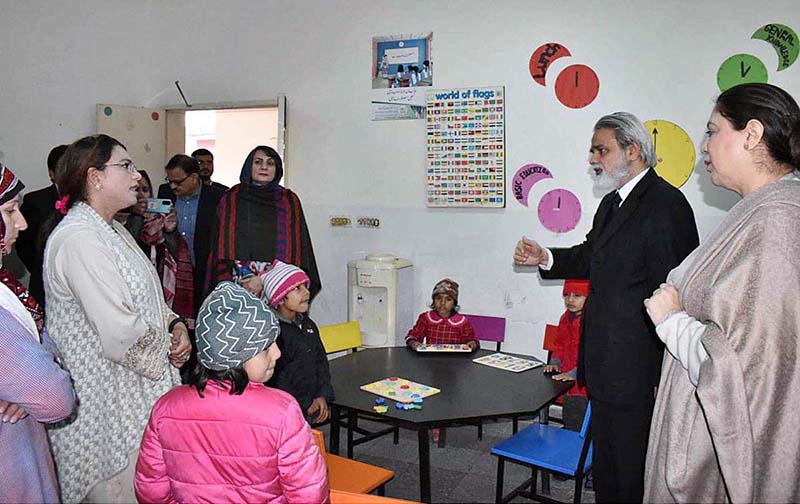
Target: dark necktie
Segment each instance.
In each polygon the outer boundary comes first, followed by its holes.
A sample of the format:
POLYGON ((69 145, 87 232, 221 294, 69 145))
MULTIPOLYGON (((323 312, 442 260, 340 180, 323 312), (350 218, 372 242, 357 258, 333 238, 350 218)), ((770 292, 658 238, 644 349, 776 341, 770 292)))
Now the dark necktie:
POLYGON ((615 191, 609 203, 608 209, 606 213, 605 218, 598 234, 599 235, 603 233, 608 227, 611 222, 618 211, 622 201, 618 191, 615 191))

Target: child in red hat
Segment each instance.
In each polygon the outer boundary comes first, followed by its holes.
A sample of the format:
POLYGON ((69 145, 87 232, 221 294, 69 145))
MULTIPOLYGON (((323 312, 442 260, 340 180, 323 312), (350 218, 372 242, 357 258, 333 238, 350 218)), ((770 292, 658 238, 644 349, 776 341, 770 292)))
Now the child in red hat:
MULTIPOLYGON (((549 363, 545 368, 545 373, 552 372, 558 373, 551 378, 557 381, 575 381, 577 376, 577 369, 582 315, 589 292, 590 285, 588 280, 566 280, 562 292, 566 309, 559 322, 557 340, 549 363)), ((563 404, 562 413, 565 428, 575 431, 580 431, 588 402, 587 393, 585 388, 576 383, 567 391, 563 404)))

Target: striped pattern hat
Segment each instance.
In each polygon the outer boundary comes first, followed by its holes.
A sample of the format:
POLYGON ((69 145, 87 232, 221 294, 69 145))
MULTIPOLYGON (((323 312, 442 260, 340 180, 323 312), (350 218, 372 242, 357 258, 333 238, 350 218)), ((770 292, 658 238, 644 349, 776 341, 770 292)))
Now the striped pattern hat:
POLYGON ((13 172, 4 165, 0 164, 0 204, 4 204, 20 193, 24 186, 24 185, 16 176, 13 172))
POLYGON ((263 302, 242 287, 231 282, 224 281, 217 286, 204 301, 200 309, 196 325, 196 336, 199 362, 208 369, 222 371, 241 367, 246 361, 254 357, 274 342, 280 333, 280 326, 276 315, 265 306, 263 302))
POLYGON ((309 287, 310 280, 307 274, 301 269, 294 265, 284 263, 277 259, 272 263, 272 268, 261 276, 264 286, 262 293, 262 299, 275 308, 285 299, 289 292, 297 286, 303 284, 309 287))

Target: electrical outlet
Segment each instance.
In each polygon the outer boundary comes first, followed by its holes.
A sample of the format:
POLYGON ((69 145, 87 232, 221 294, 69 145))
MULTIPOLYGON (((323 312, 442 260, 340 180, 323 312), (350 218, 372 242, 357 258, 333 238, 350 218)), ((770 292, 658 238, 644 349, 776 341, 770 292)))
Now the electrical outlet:
POLYGON ((380 228, 381 223, 379 218, 375 217, 365 217, 364 216, 356 218, 356 223, 359 228, 371 228, 375 229, 380 228))
POLYGON ((351 218, 347 216, 330 216, 330 223, 331 227, 351 227, 352 223, 351 218))

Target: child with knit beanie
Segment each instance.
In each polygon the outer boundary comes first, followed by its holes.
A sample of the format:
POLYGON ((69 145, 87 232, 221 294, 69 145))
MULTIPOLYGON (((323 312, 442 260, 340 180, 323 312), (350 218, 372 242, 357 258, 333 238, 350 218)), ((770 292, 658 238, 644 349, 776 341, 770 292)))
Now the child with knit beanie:
POLYGON ((280 331, 277 317, 258 298, 239 285, 223 280, 206 299, 198 313, 196 332, 198 362, 189 377, 189 384, 174 388, 156 401, 143 436, 134 481, 136 496, 139 502, 159 503, 176 502, 328 502, 329 494, 326 464, 296 401, 286 392, 265 386, 282 354, 274 343, 280 331))
POLYGON ((276 310, 280 323, 281 333, 277 340, 277 344, 282 354, 269 385, 287 392, 294 396, 310 424, 325 422, 329 417, 328 401, 334 400, 334 392, 331 382, 328 360, 316 325, 308 316, 310 296, 308 275, 298 267, 276 259, 269 270, 261 276, 263 283, 262 300, 276 310))
POLYGON ((468 319, 458 312, 458 302, 459 284, 448 277, 439 281, 433 288, 431 310, 420 314, 415 325, 408 333, 405 341, 408 346, 415 350, 421 343, 434 344, 467 344, 473 351, 479 348, 479 342, 468 319))
MULTIPOLYGON (((577 377, 577 371, 582 315, 589 292, 590 285, 588 280, 566 280, 562 292, 566 309, 559 322, 558 333, 550 361, 545 368, 545 373, 555 373, 551 379, 558 381, 575 381, 577 377)), ((567 392, 564 401, 562 410, 564 426, 569 430, 580 431, 588 403, 587 390, 576 382, 567 392)))

